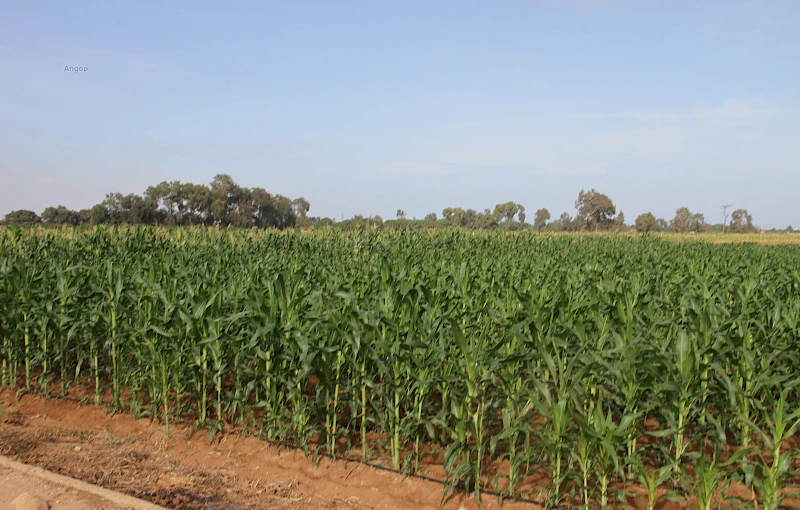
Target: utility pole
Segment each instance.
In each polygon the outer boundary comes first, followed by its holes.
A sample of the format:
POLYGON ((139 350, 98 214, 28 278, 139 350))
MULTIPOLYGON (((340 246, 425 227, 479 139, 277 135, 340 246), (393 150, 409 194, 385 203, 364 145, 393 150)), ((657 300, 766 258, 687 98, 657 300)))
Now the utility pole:
POLYGON ((725 233, 725 229, 727 221, 728 214, 727 210, 731 207, 732 207, 732 204, 728 204, 726 205, 722 205, 723 221, 723 234, 725 233))

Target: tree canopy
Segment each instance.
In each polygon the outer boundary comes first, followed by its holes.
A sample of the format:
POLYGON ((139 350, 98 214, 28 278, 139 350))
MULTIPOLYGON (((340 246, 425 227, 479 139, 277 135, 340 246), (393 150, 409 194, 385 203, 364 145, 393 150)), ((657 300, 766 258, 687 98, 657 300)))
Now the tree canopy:
MULTIPOLYGON (((209 226, 251 228, 336 228, 342 230, 384 228, 414 229, 452 227, 467 229, 499 229, 511 231, 526 229, 554 232, 628 230, 624 213, 619 211, 609 196, 594 189, 580 191, 574 205, 577 213, 574 218, 566 211, 553 221, 547 208, 537 208, 532 224, 526 223, 526 207, 511 200, 480 211, 471 208, 445 207, 440 217, 431 211, 422 219, 408 219, 406 211, 398 207, 394 219, 385 221, 378 215, 367 216, 360 214, 338 222, 331 218, 310 217, 311 204, 303 197, 291 199, 279 194, 273 194, 260 187, 248 188, 238 185, 229 174, 217 174, 208 185, 166 181, 148 187, 143 194, 111 192, 107 194, 102 202, 88 209, 74 211, 63 205, 47 207, 40 216, 29 210, 15 210, 6 215, 1 224, 28 227, 37 225, 54 226, 59 225, 136 224, 174 226, 209 226)), ((686 207, 679 207, 670 222, 656 217, 650 212, 640 214, 632 226, 639 232, 669 231, 681 233, 717 230, 721 225, 707 225, 703 214, 693 213, 686 207)), ((740 233, 756 231, 752 217, 747 210, 739 208, 730 214, 730 233, 740 233)))
POLYGON ((708 229, 707 228, 704 215, 699 213, 693 213, 686 207, 679 207, 676 211, 675 217, 671 221, 670 226, 671 230, 678 233, 695 232, 702 232, 708 229))
POLYGON ((613 202, 608 196, 593 189, 587 192, 582 189, 575 203, 575 207, 577 211, 577 217, 582 221, 585 226, 586 230, 592 231, 597 230, 609 230, 613 224, 613 217, 616 212, 616 208, 613 202))
POLYGON ((635 221, 635 227, 637 232, 647 233, 648 232, 657 232, 661 230, 661 226, 659 224, 657 219, 651 212, 647 212, 639 215, 635 221))
POLYGON ((90 209, 72 211, 62 205, 46 208, 41 218, 31 211, 15 211, 5 216, 4 223, 8 225, 29 226, 40 222, 49 225, 109 224, 115 225, 130 224, 185 226, 199 225, 250 228, 282 228, 307 226, 309 222, 307 215, 311 205, 302 197, 293 200, 278 194, 274 195, 261 188, 242 188, 228 174, 217 174, 209 185, 165 181, 153 186, 149 186, 142 195, 132 193, 125 195, 118 192, 108 193, 103 201, 90 209))

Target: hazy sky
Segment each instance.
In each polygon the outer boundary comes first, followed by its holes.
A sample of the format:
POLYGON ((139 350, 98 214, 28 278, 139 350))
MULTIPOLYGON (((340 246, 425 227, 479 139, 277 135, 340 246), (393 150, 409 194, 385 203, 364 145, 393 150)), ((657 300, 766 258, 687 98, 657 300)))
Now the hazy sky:
POLYGON ((49 204, 83 209, 101 201, 107 191, 138 192, 165 179, 208 183, 216 173, 229 173, 239 184, 310 201, 312 216, 393 215, 399 207, 416 218, 451 205, 481 210, 509 200, 525 204, 530 218, 538 207, 547 207, 555 217, 573 208, 579 190, 593 188, 608 194, 631 222, 642 211, 670 219, 680 205, 705 214, 708 222, 721 222, 721 204, 747 208, 760 226, 800 225, 800 0, 472 0, 178 1, 38 1, 0 3, 0 215, 21 207, 41 212, 49 204), (64 72, 64 66, 87 66, 86 73, 64 72))

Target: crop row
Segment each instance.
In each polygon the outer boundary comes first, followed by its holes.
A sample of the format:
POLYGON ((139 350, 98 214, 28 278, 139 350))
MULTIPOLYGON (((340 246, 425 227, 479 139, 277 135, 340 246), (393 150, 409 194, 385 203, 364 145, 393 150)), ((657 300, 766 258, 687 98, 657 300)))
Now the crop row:
POLYGON ((537 499, 551 505, 606 507, 625 501, 631 487, 641 487, 651 509, 665 488, 705 509, 734 481, 745 483, 747 498, 766 508, 777 508, 794 480, 800 368, 800 249, 796 246, 717 245, 610 236, 578 237, 448 231, 361 234, 142 228, 45 231, 0 230, 0 381, 3 387, 82 396, 161 421, 168 432, 176 423, 205 428, 212 434, 241 428, 272 441, 299 445, 308 453, 383 462, 408 473, 425 473, 435 464, 445 469, 445 495, 455 487, 537 499))

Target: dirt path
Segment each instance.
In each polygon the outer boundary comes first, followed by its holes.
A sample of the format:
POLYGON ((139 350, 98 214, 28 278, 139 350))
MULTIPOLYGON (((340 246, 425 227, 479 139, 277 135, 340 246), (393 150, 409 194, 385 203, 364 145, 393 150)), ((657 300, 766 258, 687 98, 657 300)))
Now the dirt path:
MULTIPOLYGON (((178 430, 167 439, 161 427, 147 420, 135 420, 129 415, 110 415, 99 409, 64 400, 45 400, 37 396, 23 395, 18 402, 10 391, 0 392, 0 407, 6 411, 0 419, 0 454, 30 464, 171 508, 228 510, 251 509, 333 509, 350 510, 373 509, 478 509, 474 498, 457 494, 440 507, 443 486, 438 483, 412 478, 354 463, 333 462, 325 458, 316 465, 296 451, 278 451, 274 446, 252 437, 228 435, 212 445, 206 433, 178 430)), ((536 505, 506 501, 503 510, 534 509, 536 505)), ((484 501, 486 510, 500 508, 495 497, 485 496, 484 501)))
POLYGON ((12 501, 25 492, 43 499, 49 504, 51 510, 101 510, 117 507, 109 506, 109 501, 72 489, 66 488, 61 485, 44 481, 37 477, 22 474, 7 468, 0 467, 0 510, 13 510, 12 501))
POLYGON ((52 510, 164 510, 164 508, 126 495, 104 489, 70 477, 59 475, 43 469, 14 461, 4 456, 0 456, 0 510, 37 507, 45 505, 52 510))

